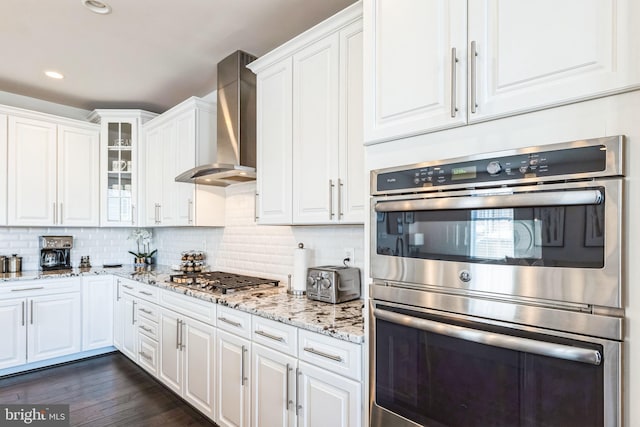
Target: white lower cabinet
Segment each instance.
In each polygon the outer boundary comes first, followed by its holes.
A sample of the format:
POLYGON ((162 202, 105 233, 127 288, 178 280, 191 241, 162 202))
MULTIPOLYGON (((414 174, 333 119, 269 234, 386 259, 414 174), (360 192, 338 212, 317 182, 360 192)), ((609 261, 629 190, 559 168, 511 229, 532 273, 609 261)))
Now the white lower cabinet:
POLYGON ((252 353, 252 377, 253 381, 252 402, 252 426, 269 427, 296 427, 296 408, 295 393, 296 387, 295 378, 298 362, 296 358, 265 347, 259 344, 253 343, 252 353))
POLYGON ((114 284, 113 276, 109 275, 102 276, 88 276, 82 278, 82 350, 85 351, 112 346, 114 334, 114 284))
POLYGON ((0 320, 3 326, 0 331, 0 370, 25 364, 81 352, 81 300, 79 279, 70 279, 50 281, 43 280, 15 283, 0 289, 0 320))
POLYGON ((171 389, 207 416, 213 420, 215 403, 214 396, 214 355, 216 332, 214 327, 161 307, 159 324, 160 332, 160 348, 158 378, 171 389))
POLYGON ((120 314, 121 318, 122 338, 120 350, 132 360, 137 361, 137 331, 135 323, 136 321, 135 315, 136 301, 134 297, 128 294, 124 293, 121 298, 121 310, 120 314))
POLYGON ((218 402, 216 422, 221 426, 250 426, 250 407, 251 373, 250 369, 251 351, 251 341, 247 339, 218 329, 216 361, 217 386, 216 393, 218 402))
POLYGON ((297 376, 299 407, 299 427, 321 427, 325 426, 340 427, 355 427, 361 425, 362 403, 362 387, 361 383, 346 378, 310 364, 300 361, 297 376))

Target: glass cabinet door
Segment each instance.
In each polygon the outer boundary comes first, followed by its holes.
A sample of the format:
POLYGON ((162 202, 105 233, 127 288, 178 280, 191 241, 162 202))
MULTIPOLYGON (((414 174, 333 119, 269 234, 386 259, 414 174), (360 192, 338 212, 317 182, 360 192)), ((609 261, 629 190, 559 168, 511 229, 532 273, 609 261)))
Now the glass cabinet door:
POLYGON ((107 153, 107 172, 108 176, 107 183, 107 200, 106 219, 108 223, 117 222, 126 222, 131 223, 133 219, 133 210, 132 206, 133 194, 133 175, 134 171, 133 152, 133 124, 128 122, 110 122, 106 125, 108 130, 107 153))

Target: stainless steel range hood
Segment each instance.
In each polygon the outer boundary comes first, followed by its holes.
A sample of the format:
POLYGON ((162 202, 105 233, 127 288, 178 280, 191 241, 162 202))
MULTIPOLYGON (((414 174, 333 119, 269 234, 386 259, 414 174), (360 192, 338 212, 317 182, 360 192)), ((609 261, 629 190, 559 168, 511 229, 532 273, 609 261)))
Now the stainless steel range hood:
POLYGON ((189 170, 177 176, 174 181, 217 186, 225 186, 255 180, 256 154, 256 75, 245 66, 257 58, 252 55, 238 50, 220 62, 217 67, 218 75, 217 100, 217 142, 215 163, 202 165, 189 170))

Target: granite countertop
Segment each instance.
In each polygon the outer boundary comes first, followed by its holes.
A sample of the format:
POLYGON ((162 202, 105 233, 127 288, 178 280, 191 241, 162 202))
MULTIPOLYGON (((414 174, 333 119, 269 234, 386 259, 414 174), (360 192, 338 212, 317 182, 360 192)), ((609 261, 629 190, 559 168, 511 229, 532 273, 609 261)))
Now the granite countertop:
POLYGON ((294 326, 358 344, 364 342, 363 300, 357 300, 334 305, 317 301, 309 300, 305 297, 297 297, 288 294, 284 286, 262 287, 258 289, 227 294, 204 292, 192 289, 182 285, 169 282, 169 274, 178 274, 166 266, 155 266, 149 270, 138 270, 129 264, 118 268, 108 268, 96 267, 88 269, 75 269, 52 272, 30 271, 0 274, 0 287, 5 282, 110 274, 166 289, 200 299, 246 312, 294 326))

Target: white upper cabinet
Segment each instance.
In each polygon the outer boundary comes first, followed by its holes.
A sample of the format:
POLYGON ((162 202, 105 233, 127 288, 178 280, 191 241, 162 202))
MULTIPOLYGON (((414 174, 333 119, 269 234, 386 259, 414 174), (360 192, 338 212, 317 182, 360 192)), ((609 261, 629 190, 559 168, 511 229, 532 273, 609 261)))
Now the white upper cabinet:
POLYGON ((99 133, 96 126, 89 124, 61 123, 57 125, 54 121, 17 116, 8 116, 7 215, 8 225, 31 226, 97 226, 99 222, 99 173, 97 168, 99 157, 99 133))
POLYGON ((365 118, 365 143, 375 143, 560 105, 638 88, 640 84, 640 34, 633 24, 640 16, 640 4, 632 0, 570 0, 559 2, 551 0, 533 2, 514 0, 364 0, 365 40, 365 118))
POLYGON ((360 223, 364 222, 364 181, 362 134, 362 5, 358 2, 262 57, 248 66, 257 74, 258 157, 257 218, 259 224, 317 224, 360 223))
POLYGON ((203 163, 213 163, 215 143, 215 105, 193 96, 144 125, 145 163, 144 184, 145 192, 144 199, 145 221, 147 226, 224 226, 225 193, 223 188, 176 182, 175 177, 185 171, 203 163))
POLYGON ((365 116, 365 142, 376 142, 417 134, 430 130, 466 124, 466 31, 467 25, 466 0, 364 0, 365 37, 364 42, 365 61, 364 78, 366 89, 364 94, 365 116))
POLYGON ((338 171, 337 157, 338 113, 339 43, 338 34, 333 34, 296 53, 293 57, 293 176, 297 179, 293 179, 293 223, 323 222, 333 221, 335 214, 332 206, 338 171))
POLYGON ((471 110, 470 121, 537 109, 636 87, 640 84, 640 60, 637 54, 640 44, 640 34, 635 23, 640 15, 640 7, 635 0, 542 0, 534 2, 506 0, 478 0, 469 2, 469 42, 475 44, 477 56, 469 58, 475 63, 476 74, 470 73, 470 85, 476 87, 476 92, 470 92, 470 97, 476 96, 477 109, 471 110))
POLYGON ((7 116, 3 114, 0 114, 0 186, 0 202, 2 202, 2 206, 0 206, 0 225, 6 225, 7 223, 7 169, 7 116))
POLYGON ((292 117, 293 113, 292 102, 292 58, 288 57, 282 60, 257 74, 257 187, 256 209, 257 219, 258 224, 290 224, 292 220, 292 117))

